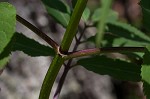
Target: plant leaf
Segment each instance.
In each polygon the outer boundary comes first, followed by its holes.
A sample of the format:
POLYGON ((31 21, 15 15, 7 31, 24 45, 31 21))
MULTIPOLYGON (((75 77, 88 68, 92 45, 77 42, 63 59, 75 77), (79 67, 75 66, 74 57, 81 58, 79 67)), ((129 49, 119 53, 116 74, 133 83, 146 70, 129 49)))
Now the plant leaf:
POLYGON ((16 34, 14 35, 12 40, 11 41, 5 49, 5 50, 2 54, 1 52, 0 59, 2 59, 4 57, 8 56, 11 52, 12 51, 22 51, 30 56, 34 57, 39 56, 54 56, 55 53, 53 49, 47 46, 43 45, 39 43, 34 40, 27 37, 22 34, 18 33, 14 33, 16 34))
POLYGON ((49 15, 50 15, 59 23, 64 27, 67 27, 68 23, 70 19, 70 10, 68 6, 63 2, 60 0, 42 0, 42 1, 45 6, 47 10, 49 15))
POLYGON ((107 24, 107 25, 109 29, 108 33, 109 32, 110 32, 114 34, 115 35, 119 36, 120 37, 124 37, 125 38, 134 41, 132 40, 145 43, 150 43, 150 38, 142 32, 136 28, 128 24, 119 22, 112 21, 107 24))
MULTIPOLYGON (((1 2, 0 5, 0 55, 4 50, 4 49, 10 41, 13 35, 14 35, 16 24, 16 11, 14 7, 10 4, 5 2, 1 2)), ((7 62, 8 62, 9 58, 10 57, 4 57, 4 58, 0 60, 0 72, 4 67, 7 62)))
POLYGON ((150 3, 150 0, 141 0, 140 2, 141 8, 142 6, 143 19, 144 27, 148 30, 150 31, 150 20, 149 22, 150 14, 150 5, 149 7, 150 3))
MULTIPOLYGON (((130 46, 135 47, 139 46, 143 47, 144 46, 149 45, 149 42, 134 41, 134 40, 123 38, 125 37, 120 37, 116 35, 114 35, 111 33, 105 33, 104 38, 102 42, 102 47, 114 47, 118 46, 125 47, 129 47, 130 46)), ((94 36, 92 36, 88 38, 87 41, 94 43, 95 43, 95 38, 97 37, 94 36)))
POLYGON ((83 18, 84 22, 87 22, 90 16, 90 9, 87 7, 86 7, 82 15, 82 20, 83 18))
POLYGON ((34 56, 54 56, 55 53, 53 49, 47 46, 41 44, 32 39, 28 38, 21 34, 17 33, 16 32, 15 38, 16 36, 16 41, 14 46, 13 47, 13 51, 20 50, 18 51, 22 51, 27 54, 33 57, 34 56))
POLYGON ((148 99, 150 99, 150 76, 149 78, 150 74, 150 59, 149 61, 150 57, 150 46, 147 46, 145 49, 145 53, 143 57, 143 62, 141 70, 141 74, 143 82, 144 92, 147 98, 148 99))
MULTIPOLYGON (((100 17, 102 16, 102 10, 103 9, 99 8, 95 10, 94 13, 91 18, 92 20, 92 22, 98 22, 100 17)), ((107 18, 107 22, 111 21, 115 21, 118 20, 118 13, 116 11, 112 10, 111 11, 110 9, 109 14, 107 18)))
POLYGON ((87 69, 87 70, 92 71, 99 74, 104 75, 109 75, 113 77, 121 80, 134 81, 139 81, 141 80, 140 73, 140 66, 138 66, 135 64, 126 62, 121 60, 108 58, 104 56, 96 56, 94 57, 81 59, 77 62, 80 66, 81 65, 87 69))

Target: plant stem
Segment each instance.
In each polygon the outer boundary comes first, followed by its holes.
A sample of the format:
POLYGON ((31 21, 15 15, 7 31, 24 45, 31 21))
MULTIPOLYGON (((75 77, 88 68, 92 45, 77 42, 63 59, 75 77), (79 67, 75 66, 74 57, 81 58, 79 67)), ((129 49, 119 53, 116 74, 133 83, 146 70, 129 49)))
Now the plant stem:
POLYGON ((101 0, 102 6, 102 12, 101 16, 99 20, 98 27, 98 32, 96 38, 96 47, 98 47, 99 48, 104 35, 104 32, 106 24, 108 18, 107 18, 109 14, 111 5, 113 0, 101 0))
MULTIPOLYGON (((53 99, 58 99, 63 85, 68 72, 70 70, 72 61, 74 60, 72 59, 70 59, 67 64, 68 65, 65 65, 64 71, 59 82, 55 93, 53 99)), ((79 27, 79 32, 81 33, 78 39, 76 35, 75 37, 76 39, 76 43, 73 49, 73 51, 76 51, 80 43, 80 41, 87 27, 85 26, 83 30, 82 30, 80 26, 79 27)))
POLYGON ((59 45, 48 36, 40 30, 30 23, 20 16, 18 14, 16 17, 17 21, 18 21, 34 32, 36 34, 44 40, 50 45, 53 47, 56 52, 58 51, 58 47, 59 45))
POLYGON ((77 27, 79 23, 79 21, 83 12, 85 7, 88 0, 78 0, 75 8, 72 15, 68 25, 67 28, 66 32, 63 38, 60 49, 57 50, 57 56, 56 54, 51 64, 47 73, 43 82, 42 87, 40 93, 39 99, 49 99, 49 96, 54 82, 59 71, 61 66, 64 62, 65 61, 63 57, 65 57, 65 54, 61 52, 65 52, 68 53, 68 50, 70 46, 74 36, 75 36, 77 27))
MULTIPOLYGON (((76 11, 76 7, 75 10, 72 16, 74 17, 71 18, 71 22, 70 20, 69 25, 66 32, 64 36, 64 38, 62 42, 61 51, 65 52, 68 51, 69 48, 73 39, 73 38, 76 34, 76 30, 78 25, 77 24, 79 23, 79 20, 81 16, 80 14, 80 17, 77 12, 77 11, 81 11, 79 9, 77 10, 76 11), (70 31, 74 31, 74 34, 70 33, 70 31), (79 16, 78 18, 78 19, 75 17, 73 16, 79 16), (76 28, 73 26, 76 25, 76 28), (74 24, 76 22, 78 22, 78 23, 74 24), (69 43, 70 41, 70 45, 69 43)), ((64 69, 64 71, 59 82, 55 93, 53 99, 58 99, 63 85, 68 72, 70 68, 71 62, 72 64, 73 59, 70 59, 64 69)), ((76 43, 73 50, 74 52, 78 47, 78 46, 80 43, 80 41, 84 33, 85 29, 85 27, 82 33, 81 31, 81 34, 78 40, 76 36, 76 43)), ((83 3, 85 4, 83 5, 85 5, 87 1, 83 3)), ((83 10, 85 9, 83 8, 82 8, 83 10)), ((81 13, 83 12, 79 12, 81 13)))
POLYGON ((66 60, 79 57, 92 55, 96 55, 102 53, 106 53, 121 52, 144 52, 144 49, 146 48, 142 47, 108 47, 104 48, 95 48, 91 49, 81 50, 76 52, 72 52, 70 53, 66 56, 63 58, 66 60))
POLYGON ((39 99, 49 99, 49 96, 54 82, 59 71, 61 66, 64 62, 64 60, 59 54, 55 56, 49 68, 44 80, 41 88, 39 99))
POLYGON ((78 0, 72 15, 70 20, 66 31, 63 39, 61 45, 61 51, 65 53, 67 53, 67 51, 68 51, 74 37, 77 31, 77 29, 80 19, 85 8, 88 0, 78 0))

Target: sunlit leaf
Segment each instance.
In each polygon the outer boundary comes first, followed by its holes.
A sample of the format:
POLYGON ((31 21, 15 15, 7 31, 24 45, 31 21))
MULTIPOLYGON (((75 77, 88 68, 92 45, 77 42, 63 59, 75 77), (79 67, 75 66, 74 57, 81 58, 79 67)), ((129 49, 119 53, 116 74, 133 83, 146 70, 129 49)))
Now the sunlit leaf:
MULTIPOLYGON (((4 49, 10 41, 13 35, 14 35, 16 24, 16 11, 14 7, 10 4, 5 2, 0 2, 0 55, 4 50, 4 49)), ((9 57, 4 57, 4 58, 0 60, 0 72, 1 70, 2 69, 3 69, 5 65, 8 61, 9 57)))
MULTIPOLYGON (((93 22, 98 22, 100 18, 102 15, 102 10, 103 9, 99 8, 95 10, 94 13, 91 18, 93 22)), ((111 11, 110 9, 109 14, 107 18, 107 22, 112 21, 116 21, 118 18, 118 13, 112 10, 111 11)))
POLYGON ((83 18, 84 22, 87 22, 90 16, 90 9, 86 7, 82 15, 82 20, 83 18))

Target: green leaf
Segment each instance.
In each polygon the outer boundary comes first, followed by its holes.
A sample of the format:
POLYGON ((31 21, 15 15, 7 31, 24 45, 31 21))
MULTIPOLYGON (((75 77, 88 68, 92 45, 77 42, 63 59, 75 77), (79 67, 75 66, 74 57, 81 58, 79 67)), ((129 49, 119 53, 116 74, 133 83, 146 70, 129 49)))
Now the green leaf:
POLYGON ((141 8, 142 6, 143 19, 144 27, 148 30, 150 31, 150 20, 149 22, 150 14, 150 0, 141 0, 140 2, 141 8))
POLYGON ((80 66, 81 65, 87 69, 87 70, 92 71, 99 74, 104 75, 109 75, 113 77, 121 80, 130 81, 139 81, 141 80, 140 73, 140 66, 138 66, 135 64, 127 62, 121 60, 108 58, 104 56, 96 56, 94 57, 81 59, 77 62, 80 66))
POLYGON ((82 20, 83 18, 84 22, 87 22, 90 16, 90 9, 87 7, 86 7, 82 15, 82 20))
POLYGON ((149 78, 150 74, 150 59, 149 61, 150 57, 150 46, 147 46, 145 49, 145 53, 143 57, 143 62, 141 72, 141 74, 143 82, 144 92, 147 98, 148 99, 150 99, 150 76, 149 78))
MULTIPOLYGON (((131 46, 134 47, 141 46, 142 47, 150 44, 148 43, 150 42, 147 42, 135 41, 131 39, 127 39, 123 37, 120 37, 116 35, 114 35, 111 33, 105 33, 104 38, 101 44, 102 44, 102 47, 117 47, 115 46, 127 47, 131 46)), ((93 37, 90 37, 86 40, 93 43, 95 43, 95 40, 96 36, 91 36, 93 37)))
MULTIPOLYGON (((1 2, 0 5, 0 55, 4 50, 4 49, 10 41, 13 35, 14 35, 16 24, 16 11, 14 7, 10 4, 5 2, 1 2)), ((4 57, 4 58, 0 60, 0 72, 1 70, 2 69, 3 69, 5 64, 8 62, 9 57, 4 57)))
POLYGON ((13 51, 20 50, 18 51, 22 51, 27 54, 31 56, 54 56, 55 53, 53 49, 47 46, 41 44, 32 39, 28 38, 21 34, 17 33, 16 32, 15 38, 16 36, 16 41, 14 46, 13 47, 13 51))
POLYGON ((128 24, 119 22, 116 22, 112 21, 114 22, 109 22, 107 25, 109 29, 108 33, 109 32, 113 33, 113 34, 118 36, 121 37, 128 39, 134 41, 132 40, 145 43, 150 43, 150 38, 142 32, 136 28, 128 24))
POLYGON ((0 54, 0 59, 2 59, 4 57, 8 56, 11 52, 12 51, 22 51, 30 56, 34 57, 39 56, 54 56, 55 53, 53 49, 47 46, 43 45, 39 43, 34 40, 27 37, 22 34, 18 33, 14 33, 16 34, 14 35, 12 40, 11 41, 5 49, 5 50, 4 52, 0 54))
POLYGON ((59 23, 64 27, 67 27, 68 23, 70 19, 70 10, 68 6, 63 2, 60 0, 42 0, 42 1, 45 6, 47 10, 49 15, 50 15, 59 23))
MULTIPOLYGON (((119 38, 115 38, 112 43, 112 46, 125 46, 123 47, 127 46, 125 47, 129 46, 127 47, 132 46, 132 47, 143 46, 148 45, 148 43, 144 43, 139 41, 140 42, 137 41, 129 40, 125 38, 120 38, 122 37, 119 38)), ((107 42, 108 46, 111 42, 109 42, 111 41, 107 42)), ((107 39, 107 41, 108 41, 108 40, 107 39)), ((105 40, 105 42, 106 42, 106 41, 105 40)))
MULTIPOLYGON (((95 10, 94 13, 91 18, 92 20, 92 22, 98 22, 102 15, 102 10, 103 9, 99 8, 95 10)), ((118 20, 118 13, 115 11, 110 9, 109 14, 107 18, 107 22, 111 21, 115 21, 118 20)))

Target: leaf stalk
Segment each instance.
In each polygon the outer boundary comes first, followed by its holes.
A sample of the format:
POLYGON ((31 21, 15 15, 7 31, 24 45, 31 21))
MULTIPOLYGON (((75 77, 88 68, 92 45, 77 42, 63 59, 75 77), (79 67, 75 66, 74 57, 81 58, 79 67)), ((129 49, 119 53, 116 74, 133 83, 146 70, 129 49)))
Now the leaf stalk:
POLYGON ((58 52, 59 46, 56 42, 44 33, 33 25, 29 22, 20 16, 18 14, 16 17, 17 21, 18 21, 34 32, 36 34, 44 40, 50 45, 53 47, 56 52, 58 52))

